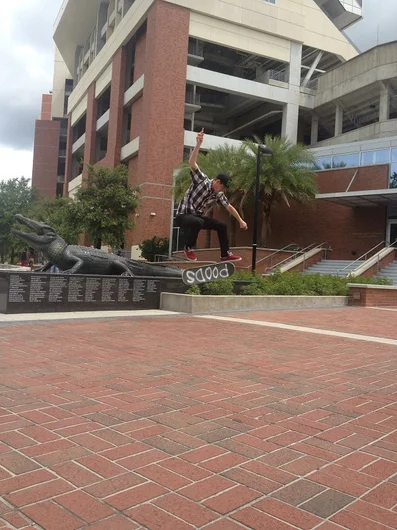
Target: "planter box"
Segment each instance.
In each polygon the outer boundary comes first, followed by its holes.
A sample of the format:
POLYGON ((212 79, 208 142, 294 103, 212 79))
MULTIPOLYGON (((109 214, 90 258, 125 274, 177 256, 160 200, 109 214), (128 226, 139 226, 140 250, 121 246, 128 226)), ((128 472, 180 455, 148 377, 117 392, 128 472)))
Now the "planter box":
POLYGON ((393 285, 381 285, 359 284, 349 283, 347 285, 349 289, 349 305, 353 306, 364 307, 397 307, 397 286, 393 285))
POLYGON ((209 313, 239 311, 274 310, 299 309, 328 308, 338 308, 347 306, 348 301, 348 297, 340 296, 288 296, 276 295, 254 296, 201 296, 163 292, 161 294, 160 309, 163 310, 186 313, 209 313))

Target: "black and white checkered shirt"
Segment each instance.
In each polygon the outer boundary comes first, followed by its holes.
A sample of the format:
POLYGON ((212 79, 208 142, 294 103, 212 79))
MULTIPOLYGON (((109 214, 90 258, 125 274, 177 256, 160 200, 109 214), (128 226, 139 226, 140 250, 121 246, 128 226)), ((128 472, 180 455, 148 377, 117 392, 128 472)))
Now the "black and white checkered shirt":
POLYGON ((190 174, 193 182, 185 194, 177 210, 176 215, 192 214, 201 215, 205 209, 212 205, 215 201, 222 205, 226 208, 230 203, 223 192, 215 193, 212 188, 212 180, 199 169, 191 169, 190 174))

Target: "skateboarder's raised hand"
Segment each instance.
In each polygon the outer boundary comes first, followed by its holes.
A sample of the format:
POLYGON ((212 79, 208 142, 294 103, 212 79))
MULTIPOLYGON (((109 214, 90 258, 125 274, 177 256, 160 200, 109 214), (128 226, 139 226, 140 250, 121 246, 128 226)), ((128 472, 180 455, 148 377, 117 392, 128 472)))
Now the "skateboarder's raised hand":
POLYGON ((196 145, 194 149, 191 154, 189 161, 189 164, 192 169, 199 169, 197 163, 197 157, 202 143, 204 138, 204 128, 202 128, 202 130, 198 133, 196 141, 196 145))
POLYGON ((197 145, 200 147, 203 141, 204 137, 204 129, 203 127, 199 134, 198 132, 197 139, 197 145))

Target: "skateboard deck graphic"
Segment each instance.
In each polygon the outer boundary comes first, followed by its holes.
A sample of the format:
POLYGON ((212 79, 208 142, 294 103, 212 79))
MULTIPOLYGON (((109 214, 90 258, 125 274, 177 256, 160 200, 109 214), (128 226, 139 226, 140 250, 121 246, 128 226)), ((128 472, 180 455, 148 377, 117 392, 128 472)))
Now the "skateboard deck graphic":
POLYGON ((185 284, 190 286, 198 284, 207 283, 217 280, 225 279, 233 275, 235 271, 235 267, 233 263, 229 262, 222 262, 214 264, 190 268, 183 271, 182 275, 182 279, 185 284))

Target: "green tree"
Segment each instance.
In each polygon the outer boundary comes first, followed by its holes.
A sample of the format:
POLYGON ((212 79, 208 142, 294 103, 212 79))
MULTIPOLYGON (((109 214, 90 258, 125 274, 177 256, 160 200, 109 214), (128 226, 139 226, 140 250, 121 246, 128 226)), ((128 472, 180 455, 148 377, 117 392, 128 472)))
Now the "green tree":
POLYGON ((11 235, 11 229, 14 223, 14 215, 18 213, 25 214, 29 206, 36 199, 38 195, 37 191, 30 186, 30 180, 24 177, 20 177, 0 182, 0 258, 3 263, 8 255, 13 263, 15 253, 25 246, 21 241, 11 235))
POLYGON ((291 200, 304 204, 314 199, 317 191, 315 180, 315 173, 313 169, 315 161, 314 154, 303 144, 294 144, 288 139, 267 135, 262 139, 255 136, 253 140, 244 140, 245 153, 238 162, 240 166, 237 171, 233 184, 235 191, 240 194, 240 207, 244 208, 248 202, 252 204, 255 191, 256 173, 256 157, 258 149, 258 144, 266 145, 274 151, 272 157, 261 157, 261 175, 260 200, 263 212, 263 224, 260 231, 259 240, 262 246, 266 245, 271 226, 271 215, 275 206, 280 203, 284 203, 288 205, 291 200))
POLYGON ((125 231, 133 227, 130 217, 136 210, 139 204, 139 188, 130 188, 128 181, 128 169, 123 163, 115 168, 95 167, 88 165, 89 172, 87 180, 77 192, 74 201, 77 221, 83 232, 87 233, 98 249, 104 241, 114 248, 124 248, 125 231))
POLYGON ((44 222, 51 226, 68 244, 77 244, 79 236, 83 231, 78 214, 77 204, 71 199, 67 197, 58 197, 56 198, 39 198, 30 204, 27 210, 27 217, 44 222))

